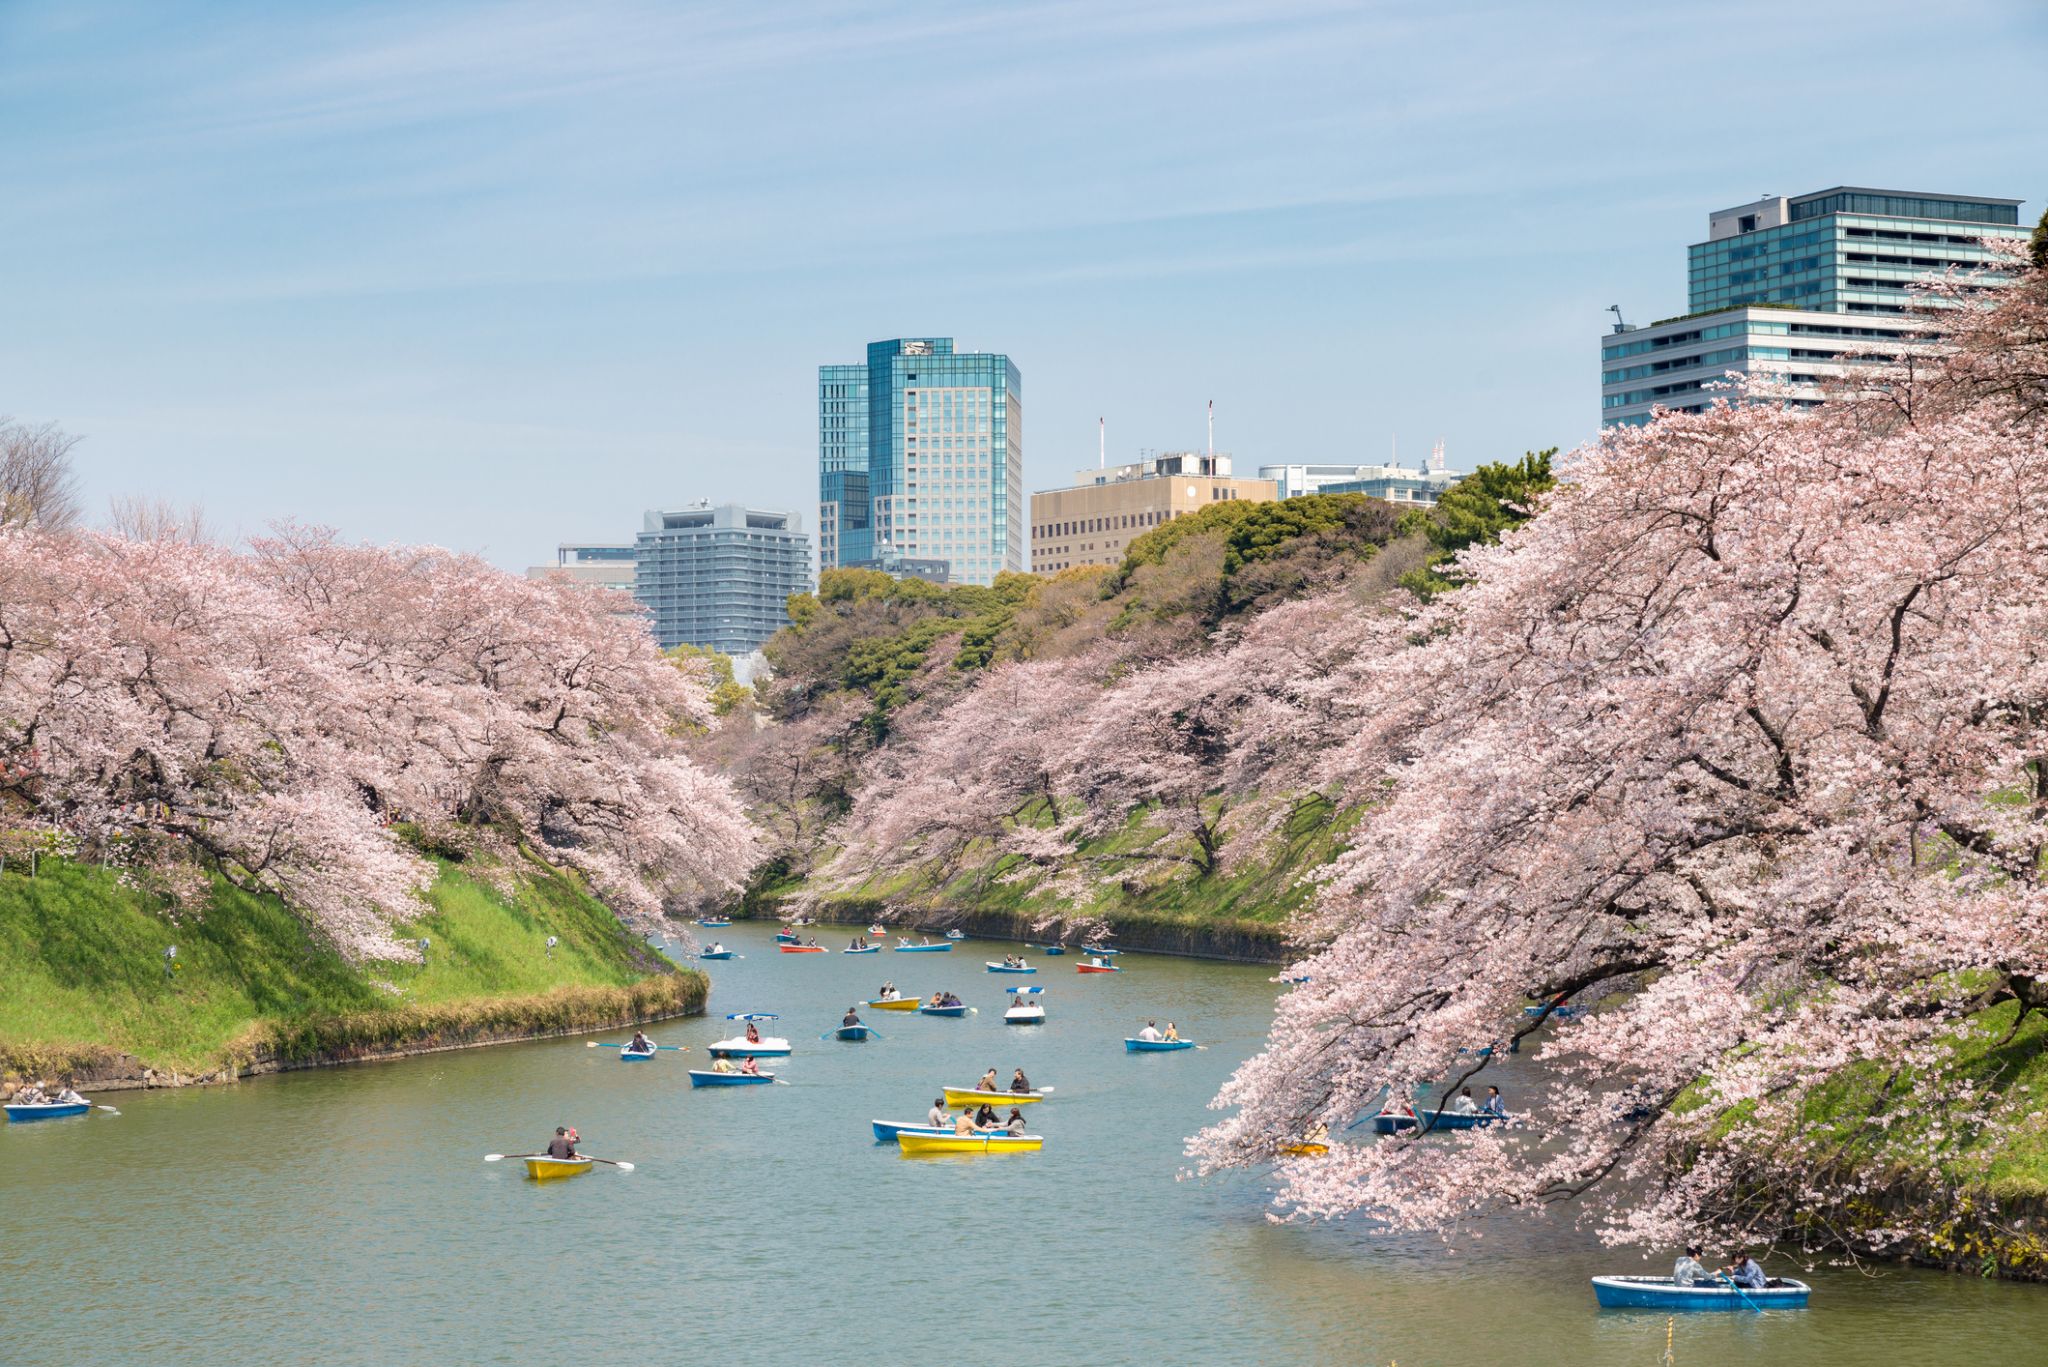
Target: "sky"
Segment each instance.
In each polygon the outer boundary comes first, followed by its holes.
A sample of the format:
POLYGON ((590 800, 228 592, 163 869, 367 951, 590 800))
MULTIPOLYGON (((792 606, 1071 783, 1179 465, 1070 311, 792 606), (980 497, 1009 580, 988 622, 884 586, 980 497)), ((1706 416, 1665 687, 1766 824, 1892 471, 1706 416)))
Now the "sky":
POLYGON ((1598 340, 1614 303, 1635 323, 1684 312, 1684 252, 1719 206, 1847 184, 2023 198, 2030 222, 2048 201, 2048 139, 2040 113, 2048 4, 2027 0, 1898 0, 1713 3, 1129 3, 275 4, 0 0, 0 413, 69 430, 90 510, 121 494, 196 504, 230 537, 294 519, 363 540, 451 545, 513 569, 550 560, 557 541, 632 539, 643 510, 705 499, 796 509, 815 530, 816 366, 859 359, 868 340, 927 335, 1010 355, 1022 370, 1026 487, 1056 487, 1095 462, 1100 417, 1113 461, 1202 445, 1206 401, 1216 403, 1216 444, 1238 462, 1419 460, 1441 438, 1454 470, 1593 437, 1598 425, 1598 340))

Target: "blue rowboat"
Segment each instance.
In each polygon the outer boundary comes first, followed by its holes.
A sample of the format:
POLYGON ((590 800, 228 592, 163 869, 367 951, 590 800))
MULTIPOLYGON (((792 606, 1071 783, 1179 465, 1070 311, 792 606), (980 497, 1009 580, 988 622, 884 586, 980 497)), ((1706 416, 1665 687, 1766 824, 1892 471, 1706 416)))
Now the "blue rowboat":
POLYGON ((1055 945, 1028 945, 1029 948, 1049 956, 1063 956, 1067 951, 1063 946, 1055 945))
POLYGON ((1122 951, 1112 948, 1100 946, 1084 946, 1082 952, 1087 954, 1113 957, 1119 955, 1122 951))
POLYGON ((1801 1309, 1807 1307, 1811 1287, 1794 1279, 1775 1279, 1767 1289, 1736 1289, 1725 1281, 1680 1287, 1667 1277, 1645 1276, 1597 1276, 1590 1279, 1601 1308, 1637 1308, 1663 1310, 1801 1309))
POLYGON ((654 1055, 654 1050, 641 1051, 637 1052, 629 1049, 620 1049, 619 1057, 622 1062, 639 1062, 651 1059, 654 1055))
POLYGON ((1169 1052, 1195 1048, 1195 1042, 1188 1040, 1146 1040, 1135 1038, 1126 1038, 1124 1042, 1127 1052, 1169 1052))
POLYGON ((774 1075, 767 1073, 754 1074, 722 1073, 711 1071, 689 1070, 689 1077, 693 1088, 724 1086, 765 1085, 774 1082, 774 1075))
POLYGON ((953 945, 950 941, 931 944, 912 945, 905 943, 893 947, 895 952, 951 952, 953 945))
POLYGON ((918 1009, 921 1014, 956 1018, 965 1016, 969 1008, 964 1004, 954 1006, 920 1006, 918 1009))
POLYGON ((863 948, 849 948, 841 952, 850 955, 867 954, 873 954, 879 952, 879 946, 871 945, 863 948))
MULTIPOLYGON (((1433 1115, 1428 1110, 1418 1107, 1421 1116, 1431 1130, 1471 1130, 1511 1118, 1483 1113, 1475 1114, 1458 1114, 1449 1112, 1433 1115)), ((1379 1134, 1388 1135, 1416 1128, 1420 1122, 1417 1118, 1405 1115, 1384 1113, 1372 1116, 1374 1131, 1379 1134)))
POLYGON ((1017 966, 1007 965, 991 961, 985 961, 985 969, 991 973, 1022 974, 1036 974, 1036 968, 1028 966, 1017 966))
POLYGON ((775 934, 775 943, 779 945, 792 945, 796 943, 797 937, 796 932, 792 930, 777 930, 775 934))
POLYGON ((85 1115, 90 1111, 92 1103, 88 1102, 71 1103, 36 1103, 6 1104, 4 1109, 10 1121, 20 1122, 85 1115))
POLYGON ((898 1123, 876 1120, 871 1122, 873 1132, 878 1143, 893 1142, 897 1134, 904 1133, 927 1135, 941 1135, 954 1133, 950 1127, 940 1128, 917 1123, 898 1123))
POLYGON ((945 938, 951 941, 959 941, 965 938, 964 934, 956 929, 945 931, 945 938))
POLYGON ((721 918, 705 919, 700 919, 695 923, 702 927, 711 928, 721 928, 728 927, 733 923, 728 919, 721 918))
POLYGON ((850 1042, 858 1042, 867 1040, 871 1032, 870 1027, 864 1024, 837 1027, 834 1033, 838 1040, 850 1042))
POLYGON ((729 960, 735 957, 735 951, 729 950, 707 950, 700 953, 699 958, 707 960, 729 960))

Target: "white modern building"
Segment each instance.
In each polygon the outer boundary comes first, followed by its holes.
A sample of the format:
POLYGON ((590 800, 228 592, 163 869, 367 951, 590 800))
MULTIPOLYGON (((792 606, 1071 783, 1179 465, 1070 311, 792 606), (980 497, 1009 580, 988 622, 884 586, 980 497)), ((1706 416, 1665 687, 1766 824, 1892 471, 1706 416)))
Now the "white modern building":
POLYGON ((1769 374, 1788 389, 1788 403, 1819 403, 1823 385, 1850 372, 1858 352, 1881 358, 1909 347, 1908 289, 1917 281, 1952 267, 1973 268, 1987 261, 1986 237, 2020 237, 2017 200, 1838 187, 1795 197, 1771 196, 1709 214, 1708 238, 1689 247, 1689 312, 1639 328, 1618 321, 1601 342, 1602 426, 1644 424, 1659 409, 1690 411, 1708 406, 1730 374, 1769 374))
POLYGON ((1408 505, 1433 506, 1445 491, 1464 476, 1446 469, 1442 442, 1435 444, 1427 469, 1403 466, 1396 461, 1384 464, 1283 464, 1259 466, 1259 477, 1276 482, 1280 499, 1319 493, 1361 493, 1390 502, 1408 505))

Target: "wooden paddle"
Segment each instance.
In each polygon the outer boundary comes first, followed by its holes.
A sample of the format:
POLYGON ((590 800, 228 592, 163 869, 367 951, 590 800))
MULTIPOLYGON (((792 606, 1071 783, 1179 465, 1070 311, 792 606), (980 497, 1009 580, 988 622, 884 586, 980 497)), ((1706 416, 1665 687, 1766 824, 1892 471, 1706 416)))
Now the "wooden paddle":
POLYGON ((588 1155, 579 1155, 593 1162, 604 1163, 615 1167, 620 1170, 629 1172, 635 1170, 635 1165, 627 1161, 606 1159, 588 1155))

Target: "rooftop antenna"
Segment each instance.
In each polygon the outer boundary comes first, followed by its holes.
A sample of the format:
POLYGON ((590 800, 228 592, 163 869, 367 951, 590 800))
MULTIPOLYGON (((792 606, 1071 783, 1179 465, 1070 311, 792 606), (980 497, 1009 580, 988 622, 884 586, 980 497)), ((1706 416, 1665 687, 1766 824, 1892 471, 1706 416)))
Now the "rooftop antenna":
POLYGON ((1207 454, 1212 458, 1214 454, 1213 428, 1214 424, 1214 400, 1210 399, 1207 406, 1207 454))
POLYGON ((1099 456, 1098 469, 1106 469, 1106 416, 1098 419, 1099 429, 1099 456))
POLYGON ((1623 318, 1619 305, 1611 305, 1605 310, 1614 314, 1616 320, 1613 331, 1619 333, 1626 332, 1628 328, 1623 318))

